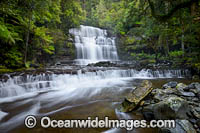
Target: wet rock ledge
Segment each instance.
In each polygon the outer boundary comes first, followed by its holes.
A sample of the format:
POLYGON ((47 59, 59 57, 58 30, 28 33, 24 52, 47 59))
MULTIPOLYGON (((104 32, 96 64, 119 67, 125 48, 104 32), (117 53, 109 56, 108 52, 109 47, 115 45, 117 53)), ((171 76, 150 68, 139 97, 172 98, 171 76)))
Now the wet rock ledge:
POLYGON ((141 84, 141 85, 133 89, 133 90, 125 99, 122 103, 119 111, 126 112, 138 111, 142 112, 144 119, 149 120, 147 121, 154 120, 161 120, 159 119, 168 120, 166 119, 175 120, 176 122, 176 128, 165 128, 159 129, 161 132, 166 133, 175 133, 179 132, 184 133, 200 133, 200 83, 196 82, 186 85, 182 83, 174 82, 170 82, 163 85, 162 88, 152 88, 152 84, 150 81, 144 80, 141 84))

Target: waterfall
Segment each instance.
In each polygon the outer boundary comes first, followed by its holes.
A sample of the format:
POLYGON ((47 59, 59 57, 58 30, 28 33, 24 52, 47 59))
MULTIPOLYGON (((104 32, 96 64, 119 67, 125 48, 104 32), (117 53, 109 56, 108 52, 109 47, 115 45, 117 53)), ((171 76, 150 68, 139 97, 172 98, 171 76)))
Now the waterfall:
POLYGON ((118 60, 118 56, 116 47, 115 42, 115 38, 113 37, 108 37, 107 32, 107 31, 102 29, 89 26, 85 26, 81 25, 80 28, 73 28, 69 30, 69 33, 73 35, 74 35, 74 39, 75 43, 77 57, 76 62, 79 65, 85 65, 102 61, 116 61, 118 60))
MULTIPOLYGON (((17 96, 33 92, 42 92, 50 90, 62 90, 73 91, 73 89, 78 88, 102 87, 106 87, 109 84, 117 84, 121 82, 122 80, 126 80, 127 78, 132 79, 144 79, 165 78, 182 78, 188 76, 190 76, 190 72, 187 70, 149 70, 151 69, 146 70, 144 69, 140 71, 133 69, 121 70, 123 69, 119 69, 117 70, 104 70, 106 71, 99 70, 95 72, 83 72, 80 70, 78 70, 77 74, 73 75, 74 74, 59 74, 61 75, 53 74, 47 74, 31 75, 10 77, 6 82, 0 82, 0 98, 3 98, 17 96)), ((1 104, 1 99, 0 102, 1 104)))

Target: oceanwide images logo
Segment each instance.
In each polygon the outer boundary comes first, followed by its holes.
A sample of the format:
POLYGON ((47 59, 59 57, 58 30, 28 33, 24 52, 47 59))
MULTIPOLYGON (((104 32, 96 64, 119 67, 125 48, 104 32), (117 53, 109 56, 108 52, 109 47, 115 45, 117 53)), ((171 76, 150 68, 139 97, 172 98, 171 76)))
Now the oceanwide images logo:
POLYGON ((30 115, 26 117, 25 120, 25 126, 29 128, 34 128, 36 126, 37 122, 36 117, 32 115, 30 115))
MULTIPOLYGON (((160 128, 164 127, 169 128, 174 128, 175 126, 175 121, 173 120, 152 120, 148 125, 146 120, 122 120, 124 119, 118 120, 112 120, 108 118, 110 117, 105 117, 104 119, 100 119, 97 117, 94 118, 96 119, 92 119, 91 116, 84 120, 56 120, 52 119, 49 117, 45 116, 40 119, 40 123, 41 127, 46 128, 87 128, 124 128, 128 130, 132 130, 135 128, 156 128, 156 127, 160 128)), ((37 125, 37 121, 35 116, 31 115, 30 115, 25 118, 25 126, 29 128, 33 128, 37 125)))

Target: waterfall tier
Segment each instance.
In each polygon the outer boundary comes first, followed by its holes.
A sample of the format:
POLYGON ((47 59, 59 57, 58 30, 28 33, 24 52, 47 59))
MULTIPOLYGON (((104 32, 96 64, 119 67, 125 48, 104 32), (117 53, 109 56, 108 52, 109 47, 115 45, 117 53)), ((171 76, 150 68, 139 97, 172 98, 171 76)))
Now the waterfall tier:
POLYGON ((76 51, 77 56, 76 63, 79 65, 85 65, 102 61, 116 61, 118 60, 118 56, 116 47, 115 42, 115 38, 113 37, 108 37, 107 35, 107 31, 102 29, 89 26, 85 26, 81 25, 80 28, 74 28, 69 30, 70 34, 74 35, 76 51))
MULTIPOLYGON (((100 87, 102 85, 104 80, 108 80, 111 82, 115 82, 115 80, 128 79, 126 78, 144 79, 165 78, 181 78, 185 77, 190 76, 190 72, 187 70, 144 70, 146 69, 139 71, 133 69, 123 70, 118 69, 120 70, 107 70, 103 71, 101 70, 94 72, 84 72, 83 74, 81 70, 77 71, 77 74, 73 75, 74 74, 59 74, 61 75, 53 74, 44 74, 36 75, 16 76, 12 78, 10 78, 5 82, 0 82, 0 98, 16 96, 28 93, 29 92, 37 92, 51 90, 60 90, 58 89, 65 90, 70 90, 76 88, 85 88, 97 86, 99 83, 100 87)), ((1 99, 0 102, 1 104, 1 99)))

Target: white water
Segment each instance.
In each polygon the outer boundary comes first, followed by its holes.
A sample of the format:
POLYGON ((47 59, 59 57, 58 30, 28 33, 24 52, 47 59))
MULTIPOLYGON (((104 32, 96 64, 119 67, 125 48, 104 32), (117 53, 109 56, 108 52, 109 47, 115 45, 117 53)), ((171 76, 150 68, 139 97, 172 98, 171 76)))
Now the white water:
POLYGON ((116 47, 115 42, 115 38, 113 38, 107 37, 107 31, 102 29, 88 26, 85 26, 81 25, 80 28, 74 28, 69 30, 70 34, 74 35, 75 40, 75 44, 77 56, 77 61, 76 59, 77 64, 82 65, 86 65, 91 63, 95 63, 101 61, 116 61, 118 60, 118 56, 116 47))
POLYGON ((118 84, 121 84, 124 80, 136 78, 134 79, 141 79, 164 78, 181 78, 189 75, 189 72, 185 70, 186 71, 180 70, 160 70, 155 71, 149 70, 143 70, 139 71, 131 69, 127 70, 109 70, 103 71, 89 72, 83 73, 79 70, 77 75, 67 74, 60 75, 50 74, 52 75, 46 74, 42 74, 35 76, 31 75, 23 76, 16 76, 7 80, 7 82, 0 82, 0 103, 2 102, 9 101, 11 97, 15 99, 23 98, 27 97, 31 97, 37 95, 34 92, 40 93, 51 90, 61 90, 66 92, 64 93, 73 93, 76 89, 80 89, 76 92, 78 93, 77 95, 81 96, 87 88, 96 87, 94 88, 97 88, 92 91, 91 96, 94 92, 94 95, 98 90, 98 88, 102 89, 103 87, 107 87, 118 84))
MULTIPOLYGON (((77 75, 68 74, 56 75, 43 74, 35 76, 30 75, 24 76, 18 76, 8 79, 7 82, 0 82, 0 107, 9 107, 8 111, 7 113, 7 109, 1 108, 0 117, 3 120, 0 120, 0 130, 7 132, 7 131, 16 127, 23 123, 25 116, 29 115, 44 116, 56 113, 63 110, 67 110, 76 107, 82 106, 86 106, 91 103, 97 100, 104 100, 104 96, 108 95, 110 99, 110 97, 117 96, 128 88, 132 86, 128 83, 134 79, 141 79, 164 78, 180 78, 189 74, 187 71, 176 70, 172 70, 156 71, 146 70, 138 71, 129 69, 131 70, 110 70, 93 72, 89 72, 83 73, 79 70, 77 75), (13 114, 12 111, 16 112, 15 111, 16 108, 23 108, 27 106, 29 107, 20 111, 4 122, 3 118, 13 114), (42 113, 38 110, 49 110, 42 113), (95 98, 99 95, 101 95, 100 99, 95 98), (10 124, 9 129, 6 127, 10 124)), ((130 117, 127 114, 116 112, 117 117, 120 119, 127 119, 130 117)), ((112 129, 113 132, 117 129, 112 129)))

